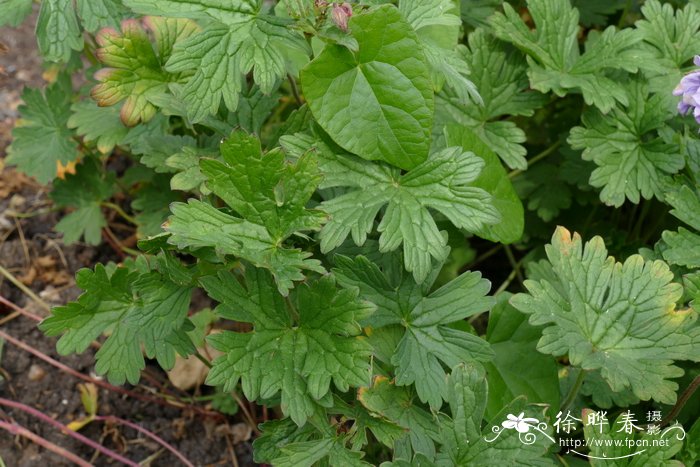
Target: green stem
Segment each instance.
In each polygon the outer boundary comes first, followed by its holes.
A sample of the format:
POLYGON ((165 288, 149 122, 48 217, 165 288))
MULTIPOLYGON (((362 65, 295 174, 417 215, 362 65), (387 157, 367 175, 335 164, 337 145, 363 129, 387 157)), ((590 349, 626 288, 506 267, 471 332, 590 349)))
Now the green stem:
POLYGON ((8 216, 20 219, 29 218, 36 217, 34 216, 44 215, 49 213, 58 211, 58 208, 51 208, 49 209, 40 209, 35 211, 23 213, 17 212, 7 212, 8 216))
POLYGON ((517 278, 521 285, 524 284, 524 277, 520 269, 520 262, 516 260, 511 249, 509 245, 504 245, 504 250, 510 264, 514 271, 517 278))
POLYGON ((585 371, 579 368, 579 373, 576 379, 567 396, 561 406, 560 411, 563 413, 567 411, 574 401, 582 385, 585 378, 585 371))
POLYGON ((637 219, 637 221, 633 228, 631 232, 632 238, 639 239, 643 222, 646 218, 650 210, 652 202, 651 200, 644 200, 641 212, 637 219))
POLYGON ((301 107, 304 103, 303 99, 302 99, 296 82, 294 78, 291 74, 288 74, 288 77, 293 95, 297 104, 301 107))
MULTIPOLYGON (((536 163, 550 155, 558 149, 562 142, 559 140, 541 152, 536 155, 528 161, 528 167, 530 167, 536 163)), ((507 176, 512 179, 523 172, 524 170, 517 169, 512 171, 507 176)))
POLYGON ((627 0, 626 4, 618 22, 618 28, 622 28, 625 19, 628 14, 632 4, 632 0, 627 0))
POLYGON ((515 278, 517 269, 513 269, 509 275, 506 279, 498 288, 494 293, 493 295, 495 296, 502 292, 506 290, 506 289, 515 278))
POLYGON ((101 203, 101 206, 113 210, 128 222, 134 225, 139 225, 135 218, 128 214, 118 205, 114 203, 105 201, 101 203))
POLYGON ((197 352, 193 355, 199 360, 206 366, 210 369, 213 367, 213 364, 206 358, 199 353, 199 351, 195 351, 197 352))
POLYGON ((503 248, 503 244, 498 244, 479 256, 473 261, 467 265, 465 269, 468 270, 474 267, 495 254, 502 248, 503 248))

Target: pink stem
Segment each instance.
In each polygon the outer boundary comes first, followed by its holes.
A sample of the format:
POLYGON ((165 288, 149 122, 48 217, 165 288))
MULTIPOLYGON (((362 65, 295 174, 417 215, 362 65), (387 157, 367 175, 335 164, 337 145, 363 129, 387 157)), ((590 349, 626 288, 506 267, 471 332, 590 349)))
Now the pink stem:
POLYGON ((51 425, 60 429, 62 433, 80 441, 94 449, 98 450, 105 455, 125 464, 131 467, 139 467, 139 464, 132 461, 105 447, 88 438, 81 434, 69 429, 64 425, 46 415, 40 411, 24 404, 6 399, 0 397, 0 405, 12 407, 30 414, 51 425))
POLYGON ((12 434, 21 436, 26 438, 38 445, 43 447, 48 450, 53 452, 62 457, 73 462, 81 467, 94 467, 90 463, 86 461, 69 451, 55 444, 36 434, 17 424, 0 421, 0 429, 4 429, 12 434))
POLYGON ((35 321, 39 322, 43 320, 41 317, 22 308, 10 301, 1 296, 0 297, 0 303, 1 303, 13 309, 23 315, 35 321))
POLYGON ((127 426, 141 433, 150 438, 168 450, 183 462, 182 463, 188 467, 194 467, 194 465, 181 453, 171 445, 157 435, 133 422, 113 416, 95 416, 94 420, 114 423, 127 426))
POLYGON ((202 408, 179 401, 173 402, 143 395, 110 384, 104 381, 92 378, 77 371, 26 344, 1 330, 0 331, 0 337, 14 345, 28 352, 55 367, 75 377, 112 391, 130 396, 143 401, 155 403, 162 406, 176 407, 182 409, 189 409, 202 415, 217 418, 221 418, 220 413, 211 412, 202 408))

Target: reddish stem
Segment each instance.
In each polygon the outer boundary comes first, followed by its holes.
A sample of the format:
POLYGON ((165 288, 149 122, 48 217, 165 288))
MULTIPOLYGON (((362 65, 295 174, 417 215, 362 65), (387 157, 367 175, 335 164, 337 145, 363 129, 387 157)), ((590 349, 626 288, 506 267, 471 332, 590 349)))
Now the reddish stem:
POLYGON ((182 463, 188 467, 194 467, 194 465, 181 453, 175 448, 157 435, 133 422, 113 416, 95 416, 93 420, 102 421, 124 425, 133 429, 145 435, 168 450, 179 459, 182 463))
POLYGON ((0 405, 15 408, 31 415, 61 430, 62 433, 75 439, 99 451, 105 455, 131 467, 139 467, 139 464, 128 459, 111 450, 88 438, 83 435, 72 430, 38 410, 34 408, 21 403, 2 398, 0 398, 0 405))
POLYGON ((115 238, 114 238, 109 234, 107 229, 102 229, 102 235, 103 237, 113 250, 120 258, 122 260, 126 259, 126 254, 122 250, 115 238))
POLYGON ((22 308, 10 301, 1 296, 0 297, 0 303, 1 303, 13 309, 23 315, 35 321, 39 322, 43 320, 41 317, 22 308))
POLYGON ((91 467, 93 465, 69 451, 55 444, 36 434, 17 424, 0 421, 0 429, 7 431, 14 435, 18 435, 26 438, 38 445, 76 464, 81 467, 91 467))
POLYGON ((35 349, 21 341, 0 330, 0 338, 1 338, 26 351, 57 368, 77 378, 94 384, 103 388, 129 396, 143 401, 155 403, 162 406, 174 407, 182 409, 189 409, 201 415, 208 416, 220 419, 222 415, 218 413, 209 411, 193 405, 187 404, 183 402, 173 402, 143 395, 110 384, 104 381, 92 378, 77 371, 41 352, 35 349))

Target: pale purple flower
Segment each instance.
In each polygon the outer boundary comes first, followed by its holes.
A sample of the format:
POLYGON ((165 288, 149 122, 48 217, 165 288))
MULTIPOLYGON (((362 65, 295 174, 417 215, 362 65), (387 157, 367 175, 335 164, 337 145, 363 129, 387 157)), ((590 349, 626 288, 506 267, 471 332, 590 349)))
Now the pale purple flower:
MULTIPOLYGON (((673 90, 673 95, 678 96, 682 96, 678 106, 678 110, 680 114, 685 115, 689 113, 692 108, 696 122, 700 123, 700 70, 689 73, 684 76, 677 87, 673 90)), ((700 68, 700 54, 694 57, 694 64, 700 68)))

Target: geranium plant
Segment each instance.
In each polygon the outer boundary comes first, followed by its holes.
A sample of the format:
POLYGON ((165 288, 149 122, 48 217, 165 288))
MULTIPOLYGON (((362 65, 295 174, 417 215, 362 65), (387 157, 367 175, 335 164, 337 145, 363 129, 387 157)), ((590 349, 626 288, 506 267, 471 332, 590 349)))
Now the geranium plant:
MULTIPOLYGON (((216 332, 207 341, 223 355, 212 361, 206 384, 277 410, 278 417, 261 425, 254 460, 278 466, 345 465, 598 465, 659 465, 692 465, 700 460, 700 410, 693 392, 700 383, 700 328, 696 322, 700 286, 700 178, 699 93, 700 2, 616 0, 418 0, 338 2, 315 0, 42 0, 37 27, 38 46, 56 78, 45 90, 27 89, 7 163, 52 187, 51 198, 67 212, 56 228, 67 242, 99 243, 109 228, 105 212, 115 210, 140 239, 126 260, 79 271, 75 282, 85 292, 76 301, 59 307, 39 326, 48 336, 58 336, 59 353, 83 352, 97 339, 96 370, 115 384, 137 383, 148 358, 169 370, 178 356, 200 355, 191 296, 199 288, 215 305, 216 332), (649 440, 667 439, 666 448, 606 447, 601 440, 649 440), (84 76, 85 85, 76 90, 70 75, 84 76), (663 419, 643 418, 661 411, 663 419)), ((31 9, 32 0, 0 2, 0 22, 18 25, 31 9)))

